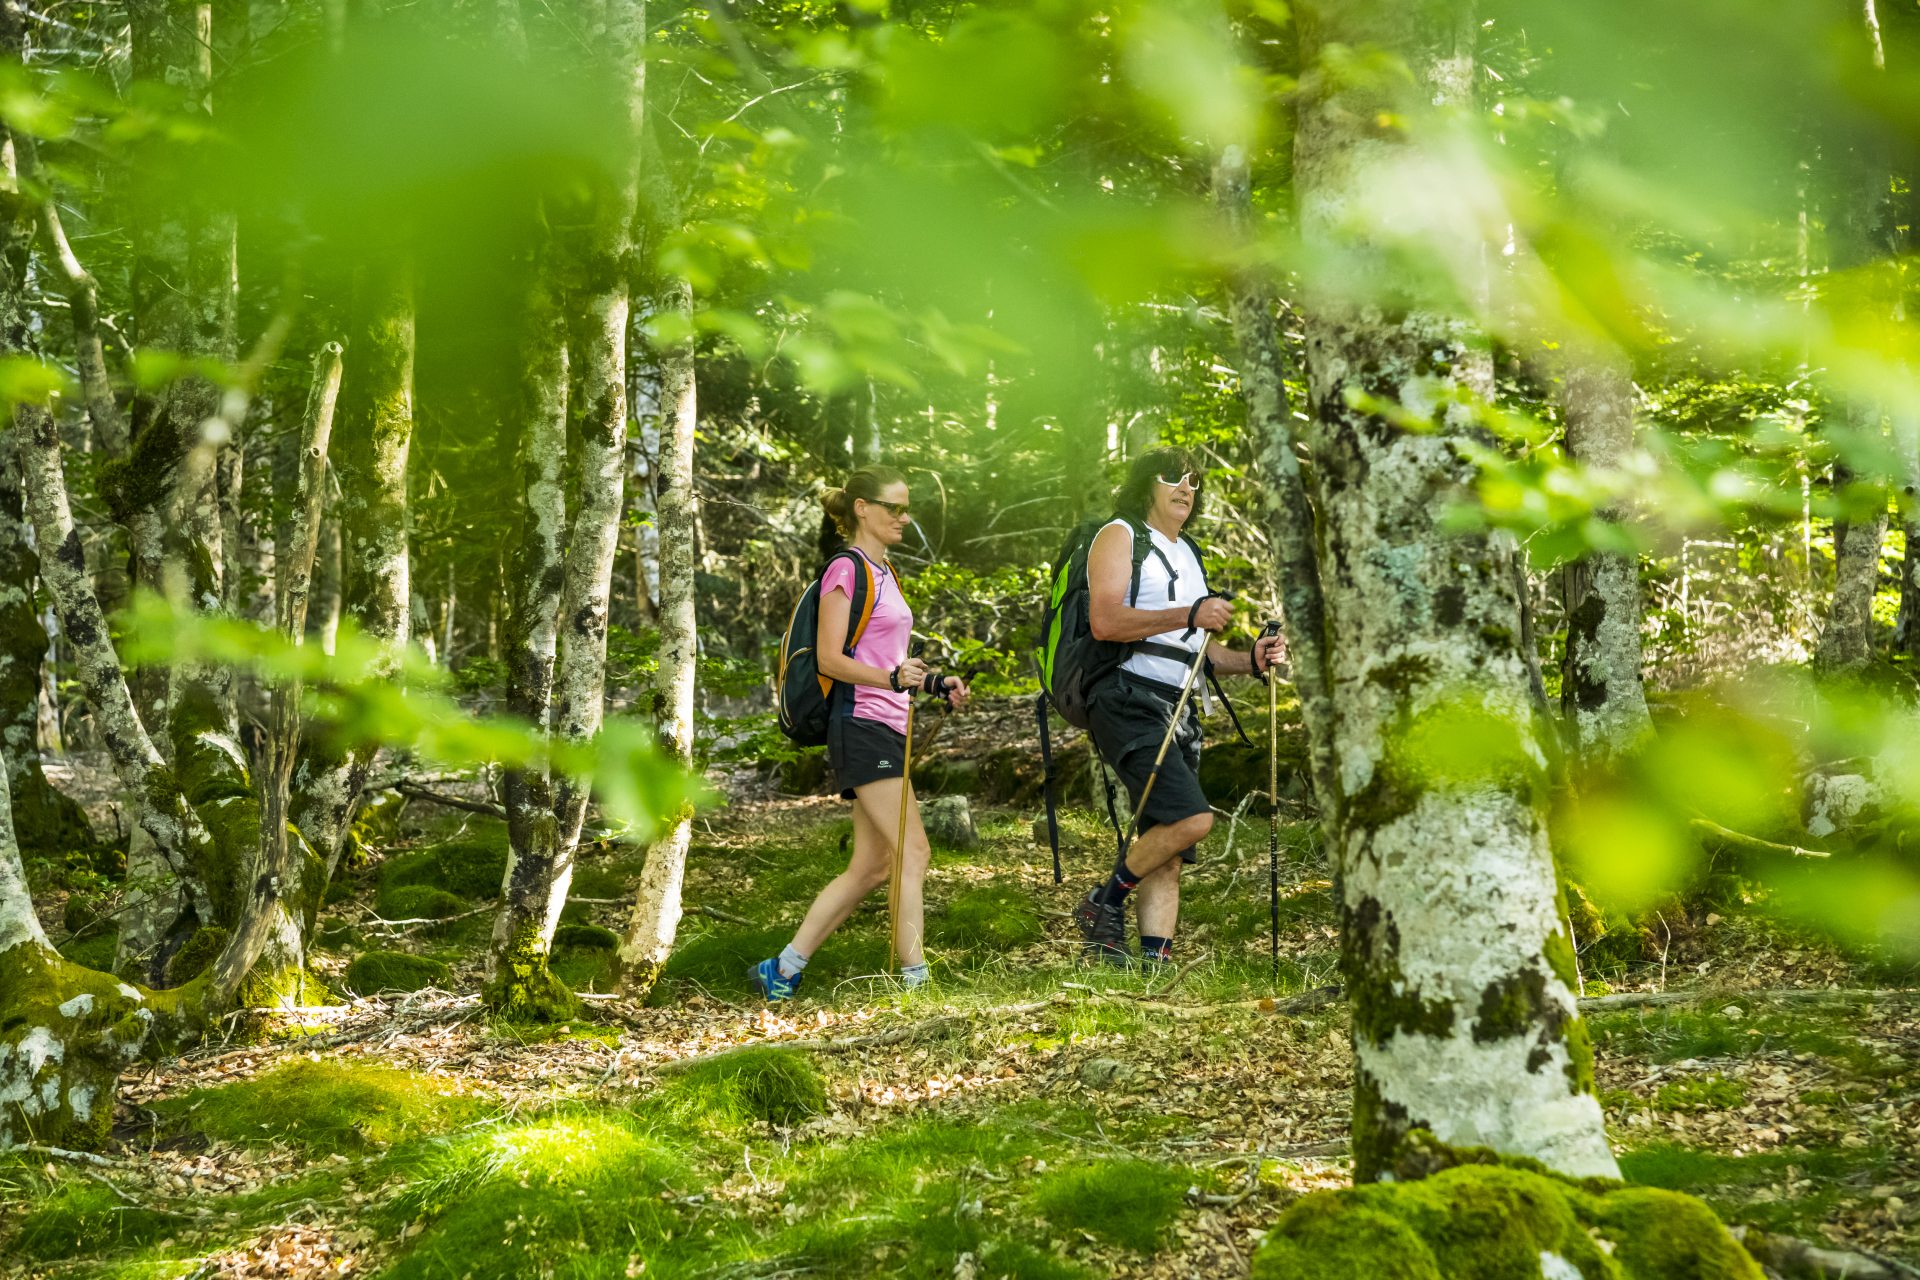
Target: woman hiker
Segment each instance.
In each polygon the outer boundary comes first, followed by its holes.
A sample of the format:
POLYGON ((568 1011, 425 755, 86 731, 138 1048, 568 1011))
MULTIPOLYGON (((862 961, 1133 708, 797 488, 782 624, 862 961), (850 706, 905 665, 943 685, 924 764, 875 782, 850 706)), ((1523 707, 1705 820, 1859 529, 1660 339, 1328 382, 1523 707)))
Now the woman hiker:
MULTIPOLYGON (((1094 638, 1128 644, 1133 649, 1118 670, 1095 686, 1088 697, 1091 738, 1101 758, 1126 786, 1130 815, 1138 807, 1195 656, 1204 648, 1216 673, 1262 675, 1284 655, 1280 636, 1262 637, 1249 653, 1232 651, 1211 638, 1231 624, 1231 603, 1208 592, 1196 548, 1182 533, 1201 509, 1203 474, 1199 460, 1183 449, 1162 447, 1136 459, 1115 498, 1118 517, 1099 531, 1088 554, 1089 623, 1094 638), (1141 565, 1138 591, 1129 599, 1137 523, 1152 543, 1141 565)), ((1117 964, 1128 964, 1125 903, 1136 891, 1141 957, 1146 962, 1170 962, 1178 915, 1181 866, 1197 861, 1195 847, 1213 826, 1213 810, 1198 781, 1201 731, 1194 697, 1189 699, 1172 748, 1162 762, 1132 840, 1110 874, 1073 911, 1089 955, 1117 964)))
POLYGON ((901 872, 894 944, 904 985, 911 990, 929 980, 923 949, 923 888, 931 854, 911 784, 904 779, 909 691, 917 688, 945 696, 952 707, 963 705, 969 692, 963 679, 935 675, 925 662, 908 654, 913 617, 886 556, 911 523, 908 488, 903 473, 886 466, 866 466, 850 475, 843 487, 826 494, 822 539, 823 559, 846 547, 863 559, 874 583, 870 616, 850 657, 845 653, 859 566, 845 555, 831 561, 821 582, 817 654, 820 674, 836 682, 827 746, 828 760, 843 798, 854 801, 853 847, 848 867, 819 892, 791 941, 779 955, 756 964, 748 973, 767 1000, 791 999, 813 953, 869 894, 887 884, 905 803, 905 855, 901 872))

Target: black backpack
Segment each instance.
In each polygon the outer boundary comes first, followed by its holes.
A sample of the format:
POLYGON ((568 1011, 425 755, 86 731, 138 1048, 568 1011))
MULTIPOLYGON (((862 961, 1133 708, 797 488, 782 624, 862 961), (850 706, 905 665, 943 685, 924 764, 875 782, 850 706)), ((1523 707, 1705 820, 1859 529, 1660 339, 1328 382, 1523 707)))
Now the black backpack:
MULTIPOLYGON (((1055 563, 1039 638, 1038 660, 1044 700, 1050 701, 1068 723, 1084 730, 1088 728, 1088 704, 1093 689, 1147 642, 1126 643, 1096 639, 1091 630, 1087 559, 1094 538, 1114 517, 1086 521, 1073 530, 1055 563)), ((1133 535, 1131 574, 1127 603, 1137 607, 1142 567, 1149 553, 1160 558, 1172 579, 1178 575, 1152 538, 1145 523, 1125 517, 1133 535)), ((1197 544, 1183 532, 1180 538, 1193 550, 1196 560, 1204 564, 1197 544)), ((1177 657, 1184 662, 1191 656, 1178 650, 1177 657)))
POLYGON ((872 564, 859 552, 845 549, 829 559, 797 603, 780 645, 775 689, 779 726, 787 737, 800 746, 821 746, 827 742, 833 699, 840 686, 819 671, 818 656, 821 584, 828 568, 843 557, 853 560, 855 568, 849 630, 843 652, 850 657, 871 620, 879 588, 872 564))

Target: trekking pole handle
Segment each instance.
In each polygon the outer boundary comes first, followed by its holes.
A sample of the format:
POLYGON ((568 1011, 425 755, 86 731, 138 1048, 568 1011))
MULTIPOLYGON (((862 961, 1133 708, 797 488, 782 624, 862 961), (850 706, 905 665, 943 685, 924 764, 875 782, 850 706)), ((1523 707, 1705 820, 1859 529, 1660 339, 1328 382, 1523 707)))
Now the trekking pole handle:
POLYGON ((1235 599, 1234 593, 1223 591, 1210 591, 1192 603, 1187 619, 1188 625, 1182 640, 1190 638, 1198 628, 1196 621, 1197 610, 1208 600, 1216 598, 1231 601, 1235 599))
MULTIPOLYGON (((1278 619, 1269 619, 1264 624, 1256 640, 1256 654, 1257 656, 1257 640, 1281 634, 1282 624, 1278 619)), ((1270 682, 1272 668, 1276 663, 1270 662, 1265 670, 1259 669, 1256 655, 1254 662, 1255 667, 1254 674, 1263 684, 1270 682)))

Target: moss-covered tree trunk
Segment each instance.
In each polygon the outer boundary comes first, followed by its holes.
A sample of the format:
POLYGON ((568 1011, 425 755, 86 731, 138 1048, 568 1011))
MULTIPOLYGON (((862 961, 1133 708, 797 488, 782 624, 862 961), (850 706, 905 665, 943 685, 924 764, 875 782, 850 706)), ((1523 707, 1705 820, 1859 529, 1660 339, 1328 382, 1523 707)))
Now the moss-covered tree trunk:
POLYGON ((1418 295, 1354 297, 1353 273, 1389 288, 1395 279, 1380 225, 1432 170, 1419 151, 1423 134, 1470 101, 1474 26, 1464 6, 1328 2, 1300 10, 1304 77, 1294 155, 1301 228, 1315 264, 1345 264, 1349 275, 1308 279, 1308 373, 1334 713, 1332 738, 1342 810, 1332 838, 1355 1063, 1352 1139, 1358 1180, 1390 1173, 1419 1129, 1452 1146, 1481 1146, 1532 1157, 1568 1174, 1616 1174, 1593 1084, 1591 1048, 1574 999, 1571 945, 1563 929, 1547 829, 1546 768, 1517 637, 1520 616, 1510 549, 1488 537, 1445 534, 1437 523, 1450 503, 1468 498, 1475 471, 1455 445, 1473 429, 1469 400, 1492 395, 1489 349, 1480 334, 1418 295), (1384 50, 1403 57, 1413 77, 1353 77, 1320 60, 1336 47, 1384 50), (1434 420, 1431 433, 1405 431, 1368 408, 1381 402, 1434 420))
MULTIPOLYGON (((508 711, 546 730, 550 725, 560 603, 565 580, 566 496, 563 479, 567 449, 569 388, 566 322, 554 295, 551 263, 541 262, 527 309, 520 464, 524 501, 519 540, 508 579, 511 590, 505 621, 508 711)), ((564 1008, 570 999, 546 973, 542 940, 551 938, 549 919, 565 902, 553 902, 552 881, 559 856, 560 829, 550 773, 543 769, 507 771, 503 787, 509 835, 509 857, 488 957, 489 993, 503 1007, 523 1009, 542 1000, 564 1008)))
MULTIPOLYGON (((1652 729, 1642 679, 1642 603, 1636 558, 1618 551, 1597 551, 1568 566, 1564 585, 1568 628, 1561 702, 1576 752, 1600 764, 1633 750, 1652 729)), ((1567 451, 1579 462, 1598 469, 1616 465, 1633 451, 1634 393, 1631 369, 1623 352, 1594 338, 1570 340, 1558 372, 1558 393, 1565 421, 1567 451)), ((1619 509, 1601 511, 1601 518, 1616 523, 1625 515, 1619 509)))
POLYGON ((85 1150, 101 1146, 109 1132, 118 1077, 156 1035, 174 1031, 186 998, 179 993, 155 994, 67 962, 50 945, 35 914, 15 838, 4 770, 0 770, 0 1149, 27 1142, 85 1150))
MULTIPOLYGON (((411 265, 395 247, 379 249, 357 275, 330 463, 339 480, 340 578, 344 610, 366 635, 387 644, 396 656, 410 638, 411 607, 407 479, 413 420, 415 324, 411 265)), ((344 839, 360 799, 373 756, 324 735, 310 735, 292 778, 291 820, 324 861, 330 880, 344 849, 344 839)))
MULTIPOLYGON (((685 768, 692 768, 698 643, 693 523, 695 440, 698 421, 696 367, 692 343, 683 339, 660 351, 662 422, 657 476, 660 564, 658 668, 652 691, 652 711, 664 751, 685 768)), ((693 809, 685 805, 665 819, 647 854, 633 913, 620 954, 624 988, 635 995, 650 992, 671 953, 682 913, 684 875, 692 831, 693 809)), ((657 306, 685 321, 691 321, 691 287, 684 279, 670 280, 657 306)))
MULTIPOLYGON (((1250 268, 1236 274, 1229 294, 1229 308, 1240 359, 1242 392, 1247 404, 1248 429, 1255 439, 1265 488, 1267 528, 1277 561, 1288 655, 1308 737, 1311 779, 1322 814, 1330 824, 1338 818, 1338 789, 1334 782, 1324 602, 1316 553, 1315 519, 1296 454, 1296 435, 1284 380, 1284 360, 1271 285, 1258 270, 1250 268)), ((1257 233, 1247 155, 1240 147, 1229 147, 1215 168, 1214 201, 1239 243, 1249 248, 1257 233)))
MULTIPOLYGON (((607 107, 625 122, 632 145, 618 168, 599 176, 581 222, 560 232, 555 255, 568 288, 565 301, 570 453, 567 474, 574 501, 568 524, 553 670, 551 732, 565 742, 581 743, 597 735, 603 722, 608 618, 627 467, 626 345, 630 307, 631 229, 637 201, 639 118, 642 103, 645 6, 642 0, 589 0, 578 15, 594 34, 592 73, 602 81, 607 107)), ((571 883, 574 861, 590 798, 590 778, 557 775, 551 782, 554 844, 514 851, 490 951, 488 997, 491 1006, 522 1017, 569 1016, 573 998, 548 970, 549 947, 571 883)))
MULTIPOLYGON (((19 460, 12 440, 0 440, 0 748, 5 752, 14 805, 15 831, 25 848, 58 853, 90 846, 93 834, 82 807, 48 783, 39 758, 41 667, 49 646, 36 597, 38 568, 22 492, 19 460)), ((0 332, 10 350, 27 351, 31 344, 31 324, 23 302, 37 205, 22 192, 18 175, 11 166, 0 169, 0 332)), ((0 21, 0 41, 13 40, 16 57, 19 14, 10 11, 0 21)), ((25 150, 23 137, 0 137, 17 155, 25 150)))
MULTIPOLYGON (((1872 657, 1873 601, 1879 585, 1881 551, 1888 524, 1886 487, 1871 477, 1860 477, 1846 464, 1835 463, 1832 486, 1837 500, 1856 517, 1835 520, 1833 527, 1835 578, 1830 610, 1816 649, 1815 666, 1832 671, 1862 666, 1872 657)), ((1871 409, 1856 407, 1847 414, 1851 425, 1863 433, 1877 428, 1877 417, 1871 409)))

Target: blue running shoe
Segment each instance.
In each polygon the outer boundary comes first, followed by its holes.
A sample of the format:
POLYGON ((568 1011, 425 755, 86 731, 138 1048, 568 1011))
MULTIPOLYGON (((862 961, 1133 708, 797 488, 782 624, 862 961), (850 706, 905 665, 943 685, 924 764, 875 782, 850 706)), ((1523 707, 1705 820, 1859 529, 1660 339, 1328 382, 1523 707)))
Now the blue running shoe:
POLYGON ((802 975, 797 974, 791 977, 783 976, 780 972, 778 958, 769 958, 750 968, 747 974, 768 1002, 775 1002, 792 999, 797 991, 802 975))

